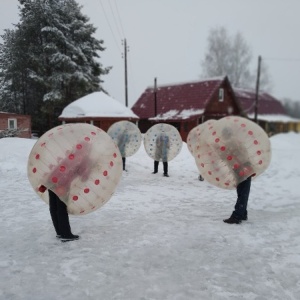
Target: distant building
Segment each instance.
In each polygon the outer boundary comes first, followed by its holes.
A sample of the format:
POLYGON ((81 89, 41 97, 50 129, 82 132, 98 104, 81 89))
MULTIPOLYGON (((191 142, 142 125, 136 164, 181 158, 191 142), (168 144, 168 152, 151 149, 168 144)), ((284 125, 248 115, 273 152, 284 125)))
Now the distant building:
MULTIPOLYGON (((290 117, 286 112, 281 102, 269 94, 265 92, 260 92, 258 96, 257 115, 257 120, 259 125, 270 135, 281 132, 287 132, 291 131, 300 132, 300 120, 290 117)), ((256 95, 255 91, 248 90, 242 89, 234 88, 235 95, 238 100, 243 108, 245 113, 249 119, 254 120, 255 118, 255 109, 256 95)))
MULTIPOLYGON (((179 131, 183 140, 186 141, 187 136, 191 129, 209 119, 219 119, 229 115, 234 115, 254 119, 255 93, 250 91, 232 88, 227 76, 201 80, 202 81, 168 85, 163 85, 156 88, 150 87, 145 90, 132 107, 132 111, 140 118, 139 127, 142 133, 146 132, 153 124, 163 122, 170 124, 176 127, 179 131)), ((259 93, 258 104, 258 123, 270 134, 281 132, 286 132, 292 130, 300 132, 300 120, 294 119, 287 115, 281 103, 276 99, 270 95, 265 93, 259 93)))
POLYGON ((0 133, 2 133, 2 135, 8 135, 8 137, 11 133, 15 133, 17 137, 24 138, 31 138, 31 116, 29 115, 16 114, 14 113, 0 112, 0 133))
POLYGON ((114 123, 123 120, 137 122, 139 118, 132 110, 113 98, 112 98, 103 92, 94 92, 79 99, 71 103, 65 107, 61 114, 58 118, 63 124, 68 123, 88 123, 107 131, 110 126, 114 123))
POLYGON ((164 122, 170 124, 176 127, 179 131, 183 140, 185 141, 189 132, 191 129, 209 119, 219 119, 228 115, 238 115, 243 116, 243 110, 236 98, 233 90, 227 77, 219 77, 200 81, 179 84, 159 86, 156 90, 153 88, 147 88, 132 107, 133 112, 138 115, 140 119, 139 123, 139 127, 142 133, 146 132, 154 123, 164 122))

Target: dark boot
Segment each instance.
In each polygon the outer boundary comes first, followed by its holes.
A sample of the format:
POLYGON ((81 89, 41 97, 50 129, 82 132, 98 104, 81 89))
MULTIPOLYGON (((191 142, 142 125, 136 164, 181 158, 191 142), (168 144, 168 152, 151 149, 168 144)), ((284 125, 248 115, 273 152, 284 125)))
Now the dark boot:
POLYGON ((230 218, 222 220, 226 223, 229 224, 240 224, 241 222, 241 220, 234 218, 236 217, 231 216, 230 218))
POLYGON ((62 242, 72 241, 74 240, 78 240, 79 238, 79 236, 78 235, 74 235, 72 234, 68 236, 63 237, 65 236, 61 236, 60 238, 62 242))

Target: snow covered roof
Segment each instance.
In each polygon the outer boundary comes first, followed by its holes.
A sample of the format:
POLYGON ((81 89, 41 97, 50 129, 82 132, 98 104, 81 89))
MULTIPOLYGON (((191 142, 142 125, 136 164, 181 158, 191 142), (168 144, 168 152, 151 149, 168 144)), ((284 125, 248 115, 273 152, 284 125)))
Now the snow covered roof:
MULTIPOLYGON (((260 120, 262 120, 270 122, 296 122, 296 123, 300 122, 300 119, 294 118, 287 115, 279 114, 258 114, 257 118, 260 120)), ((252 113, 253 114, 248 114, 248 116, 250 119, 254 119, 254 114, 252 113)))
POLYGON ((157 115, 156 117, 150 118, 148 119, 151 120, 157 120, 155 121, 164 120, 172 119, 170 120, 181 119, 188 119, 194 116, 198 116, 202 114, 204 111, 204 109, 186 109, 181 111, 177 110, 171 110, 165 113, 157 115))
POLYGON ((120 102, 109 96, 103 92, 94 92, 73 102, 66 106, 59 117, 60 119, 73 118, 96 117, 103 117, 126 118, 131 118, 140 119, 137 115, 133 113, 131 109, 120 103, 120 102))

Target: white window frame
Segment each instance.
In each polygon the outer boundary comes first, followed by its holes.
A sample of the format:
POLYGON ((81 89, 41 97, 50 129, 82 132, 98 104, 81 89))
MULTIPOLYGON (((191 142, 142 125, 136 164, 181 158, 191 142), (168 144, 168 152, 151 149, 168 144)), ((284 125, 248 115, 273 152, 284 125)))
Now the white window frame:
POLYGON ((224 100, 224 89, 223 88, 219 88, 219 100, 218 98, 219 102, 223 102, 224 100))
POLYGON ((17 119, 15 118, 9 118, 8 121, 8 129, 17 129, 17 119))

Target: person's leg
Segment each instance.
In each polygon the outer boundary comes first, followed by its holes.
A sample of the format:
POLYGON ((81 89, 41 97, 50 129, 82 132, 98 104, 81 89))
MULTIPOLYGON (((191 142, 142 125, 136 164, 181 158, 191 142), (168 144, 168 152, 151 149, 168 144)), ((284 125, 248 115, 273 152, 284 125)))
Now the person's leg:
POLYGON ((251 177, 248 177, 248 178, 239 184, 238 183, 237 190, 237 201, 235 205, 235 209, 229 219, 224 220, 224 222, 232 224, 233 223, 239 224, 242 220, 247 220, 247 208, 248 200, 250 192, 251 184, 251 177))
POLYGON ((61 234, 60 230, 59 229, 58 219, 57 214, 57 197, 55 193, 50 190, 48 190, 49 196, 49 206, 50 214, 52 221, 54 227, 57 235, 60 236, 61 234))
POLYGON ((126 161, 126 157, 122 157, 123 166, 123 170, 125 170, 126 161))
POLYGON ((153 174, 155 174, 159 171, 158 170, 159 161, 154 161, 154 170, 153 174))
POLYGON ((59 231, 62 237, 68 237, 72 236, 71 228, 70 226, 68 213, 66 204, 57 197, 57 215, 59 231))
POLYGON ((237 202, 235 206, 235 209, 234 214, 236 215, 243 220, 247 220, 247 206, 250 192, 251 184, 251 177, 248 177, 247 179, 240 183, 237 187, 237 195, 238 197, 237 202))
POLYGON ((164 176, 169 177, 168 172, 168 162, 163 162, 164 176))

